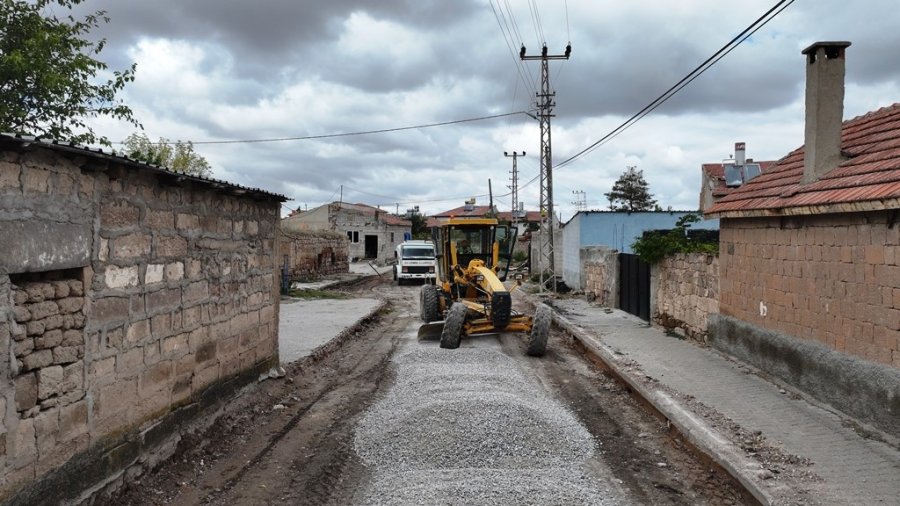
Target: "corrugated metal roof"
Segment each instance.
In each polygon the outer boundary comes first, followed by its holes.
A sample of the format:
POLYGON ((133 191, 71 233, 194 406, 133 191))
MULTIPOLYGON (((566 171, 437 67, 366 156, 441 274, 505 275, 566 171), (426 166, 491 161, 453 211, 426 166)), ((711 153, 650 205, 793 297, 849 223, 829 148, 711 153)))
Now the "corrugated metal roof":
POLYGON ((804 148, 800 147, 787 155, 761 175, 742 186, 731 191, 707 210, 707 216, 749 216, 765 214, 800 214, 799 210, 786 211, 791 208, 808 208, 810 213, 833 209, 840 205, 856 210, 865 209, 864 203, 870 203, 872 209, 882 209, 900 198, 900 102, 844 122, 842 126, 842 151, 847 159, 816 181, 803 185, 804 148))
POLYGON ((117 163, 129 168, 157 173, 167 174, 181 181, 189 181, 219 189, 226 189, 237 195, 243 195, 274 200, 281 202, 289 200, 285 196, 257 188, 244 186, 222 180, 178 172, 167 168, 149 164, 120 155, 112 151, 108 153, 100 148, 94 149, 72 143, 67 143, 11 134, 0 133, 0 143, 15 145, 25 149, 35 146, 71 155, 87 156, 94 159, 117 163))

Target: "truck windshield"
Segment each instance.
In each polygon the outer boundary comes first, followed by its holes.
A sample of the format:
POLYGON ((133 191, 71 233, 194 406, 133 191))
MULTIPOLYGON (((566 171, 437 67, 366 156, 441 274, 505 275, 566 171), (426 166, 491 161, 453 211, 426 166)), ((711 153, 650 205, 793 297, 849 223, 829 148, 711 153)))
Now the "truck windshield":
POLYGON ((402 256, 404 259, 421 258, 434 259, 434 251, 432 247, 427 247, 421 246, 419 247, 406 247, 402 248, 402 256))

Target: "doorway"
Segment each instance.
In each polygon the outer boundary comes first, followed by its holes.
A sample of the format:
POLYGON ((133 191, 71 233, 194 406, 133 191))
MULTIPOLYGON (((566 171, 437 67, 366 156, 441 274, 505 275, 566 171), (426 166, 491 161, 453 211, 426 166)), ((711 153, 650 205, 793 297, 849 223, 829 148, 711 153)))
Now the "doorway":
POLYGON ((364 251, 366 259, 377 259, 378 253, 378 235, 364 235, 364 251))

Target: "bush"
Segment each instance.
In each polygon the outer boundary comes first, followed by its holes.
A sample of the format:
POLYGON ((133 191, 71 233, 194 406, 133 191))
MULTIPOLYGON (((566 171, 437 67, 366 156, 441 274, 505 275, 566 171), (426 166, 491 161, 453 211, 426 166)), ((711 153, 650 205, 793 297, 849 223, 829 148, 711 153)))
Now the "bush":
POLYGON ((713 242, 708 240, 699 239, 695 239, 693 235, 687 233, 691 224, 700 221, 699 213, 691 213, 679 219, 675 228, 667 232, 659 231, 647 231, 637 240, 631 246, 634 252, 645 262, 649 264, 654 264, 666 257, 679 253, 704 253, 717 255, 719 245, 718 241, 713 242))

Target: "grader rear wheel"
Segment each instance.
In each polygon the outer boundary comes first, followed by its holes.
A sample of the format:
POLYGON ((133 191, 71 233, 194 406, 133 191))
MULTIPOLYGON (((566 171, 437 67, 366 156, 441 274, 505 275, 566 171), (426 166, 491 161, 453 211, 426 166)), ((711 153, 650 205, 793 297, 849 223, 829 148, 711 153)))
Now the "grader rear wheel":
POLYGON ((448 312, 441 335, 440 342, 440 348, 455 349, 459 347, 463 331, 466 315, 468 307, 461 303, 454 303, 448 312))
POLYGON ((547 342, 552 321, 552 314, 550 308, 544 305, 540 305, 536 310, 526 352, 530 356, 540 357, 545 354, 547 342))

